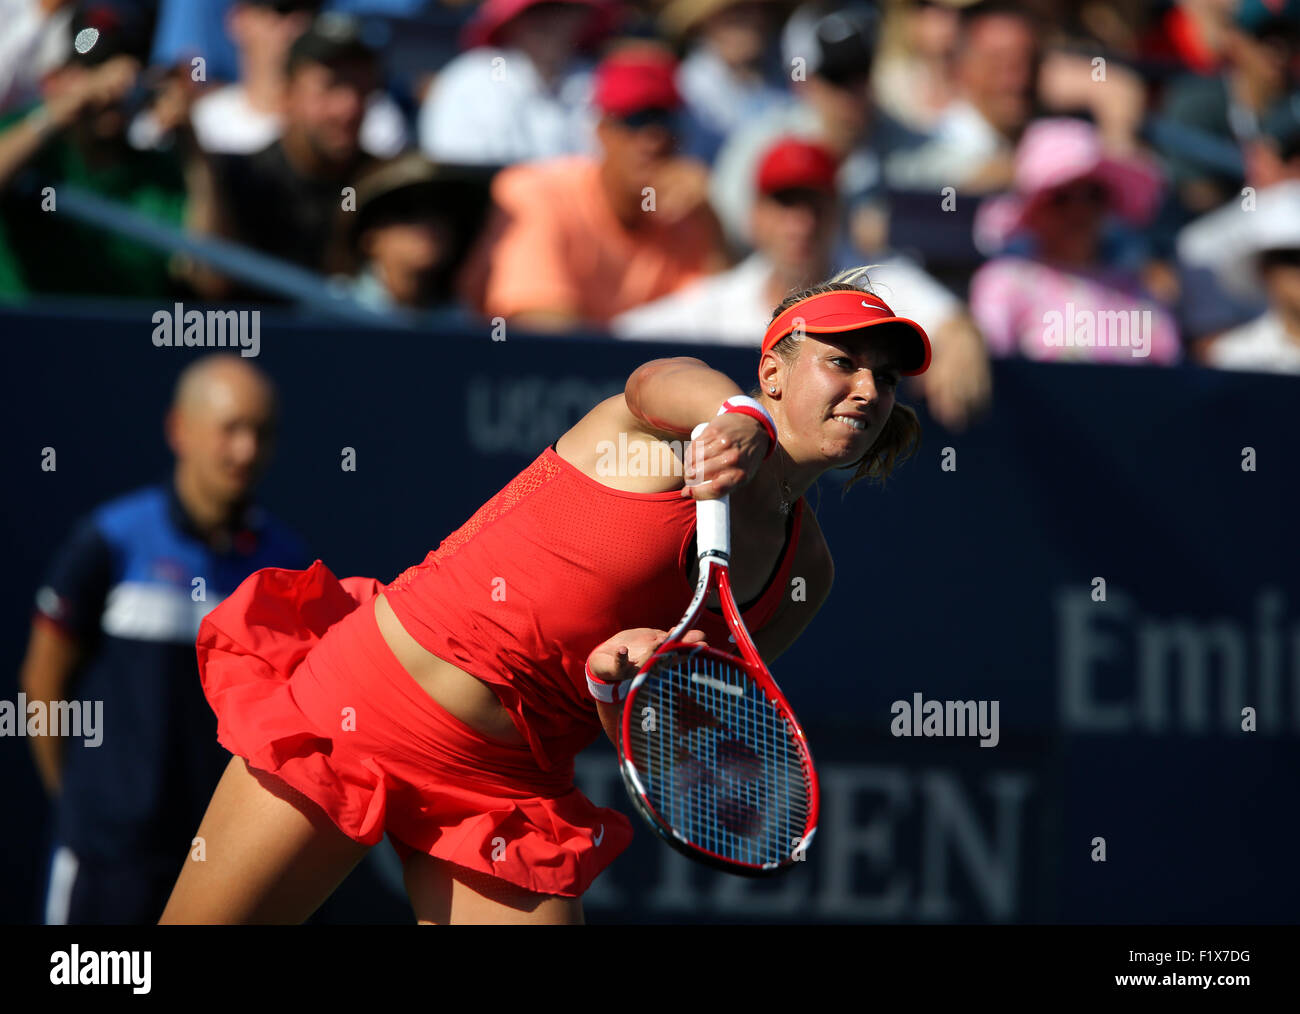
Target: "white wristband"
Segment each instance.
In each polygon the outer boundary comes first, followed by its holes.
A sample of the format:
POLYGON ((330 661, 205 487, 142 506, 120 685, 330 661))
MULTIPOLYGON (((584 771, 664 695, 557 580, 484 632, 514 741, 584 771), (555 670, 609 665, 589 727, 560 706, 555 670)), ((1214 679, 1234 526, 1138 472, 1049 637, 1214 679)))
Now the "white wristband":
POLYGON ((603 703, 614 703, 622 700, 626 697, 632 681, 625 680, 614 683, 608 683, 597 678, 592 673, 587 663, 584 668, 588 690, 592 697, 603 703))
POLYGON ((759 401, 748 396, 740 395, 729 398, 723 402, 717 414, 721 415, 730 412, 738 412, 754 418, 762 424, 769 438, 769 446, 765 458, 770 456, 775 449, 777 442, 777 432, 775 422, 770 414, 759 401))

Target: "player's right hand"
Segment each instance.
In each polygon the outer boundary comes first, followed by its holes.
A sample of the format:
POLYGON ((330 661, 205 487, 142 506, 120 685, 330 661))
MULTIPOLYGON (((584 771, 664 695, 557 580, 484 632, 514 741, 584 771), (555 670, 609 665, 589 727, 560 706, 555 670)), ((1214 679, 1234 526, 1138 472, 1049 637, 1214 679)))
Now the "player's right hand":
POLYGON ((769 447, 767 432, 763 425, 751 416, 739 413, 726 413, 709 420, 707 428, 687 444, 684 457, 685 484, 680 495, 700 500, 719 498, 750 481, 761 466, 769 447))

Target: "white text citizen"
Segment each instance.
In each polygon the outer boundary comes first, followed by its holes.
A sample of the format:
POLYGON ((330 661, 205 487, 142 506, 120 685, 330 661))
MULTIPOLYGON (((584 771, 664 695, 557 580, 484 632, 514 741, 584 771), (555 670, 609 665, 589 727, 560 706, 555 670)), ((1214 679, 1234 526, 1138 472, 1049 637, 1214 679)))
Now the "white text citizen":
POLYGON ((157 310, 152 317, 153 329, 152 342, 157 347, 218 348, 240 348, 240 355, 247 358, 256 357, 260 350, 260 310, 209 310, 205 312, 195 309, 185 310, 182 303, 175 303, 173 310, 157 310))
POLYGON ((81 951, 78 945, 73 944, 69 951, 56 951, 51 954, 50 982, 56 985, 130 985, 134 994, 148 994, 151 989, 151 951, 81 951))

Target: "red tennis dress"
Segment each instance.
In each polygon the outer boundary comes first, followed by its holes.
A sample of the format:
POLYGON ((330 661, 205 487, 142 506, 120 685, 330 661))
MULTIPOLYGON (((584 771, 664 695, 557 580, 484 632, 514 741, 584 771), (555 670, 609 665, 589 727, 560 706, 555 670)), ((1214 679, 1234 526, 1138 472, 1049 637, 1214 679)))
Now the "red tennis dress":
MULTIPOLYGON (((595 806, 573 784, 573 757, 603 732, 585 682, 584 663, 592 648, 620 630, 637 627, 672 629, 694 593, 687 577, 695 526, 695 502, 677 493, 637 494, 606 488, 560 457, 552 445, 425 558, 385 587, 371 578, 337 579, 319 560, 305 572, 270 568, 253 574, 203 621, 196 646, 204 691, 218 718, 218 740, 252 766, 274 774, 316 802, 343 832, 360 843, 376 844, 386 831, 402 858, 416 850, 548 895, 579 896, 631 840, 631 824, 620 812, 595 806), (491 685, 526 741, 526 746, 484 736, 445 711, 403 669, 378 630, 370 599, 382 590, 404 628, 426 649, 491 685)), ((786 549, 763 594, 742 614, 751 631, 762 628, 780 603, 797 546, 803 499, 792 513, 786 549)), ((697 625, 713 644, 726 645, 729 634, 720 615, 709 613, 697 625)))

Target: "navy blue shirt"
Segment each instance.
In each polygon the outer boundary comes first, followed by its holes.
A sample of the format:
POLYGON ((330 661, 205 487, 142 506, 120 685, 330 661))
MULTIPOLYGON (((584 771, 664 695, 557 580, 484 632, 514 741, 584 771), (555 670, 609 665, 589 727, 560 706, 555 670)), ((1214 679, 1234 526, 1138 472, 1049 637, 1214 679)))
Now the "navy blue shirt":
POLYGON ((63 740, 63 788, 55 807, 55 834, 79 856, 107 859, 184 856, 230 755, 216 742, 216 720, 203 695, 196 663, 195 641, 201 619, 251 573, 266 566, 305 568, 312 562, 300 537, 253 506, 215 547, 200 537, 168 481, 115 499, 81 521, 57 555, 37 596, 38 613, 61 627, 82 646, 85 658, 64 695, 67 700, 103 702, 101 742, 92 748, 84 738, 63 740))

